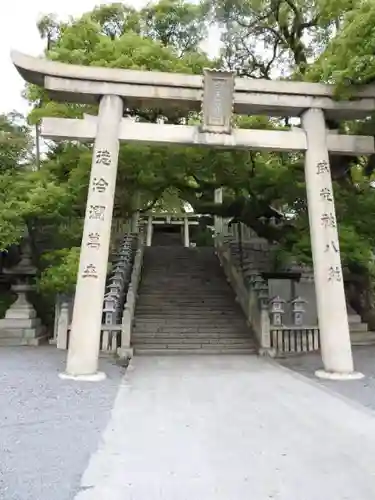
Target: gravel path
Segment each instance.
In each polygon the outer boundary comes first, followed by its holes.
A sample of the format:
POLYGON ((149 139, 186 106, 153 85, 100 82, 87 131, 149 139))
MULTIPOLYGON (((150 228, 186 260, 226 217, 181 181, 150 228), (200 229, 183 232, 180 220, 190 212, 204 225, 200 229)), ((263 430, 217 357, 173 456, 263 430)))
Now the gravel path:
POLYGON ((81 476, 87 465, 90 455, 98 448, 101 434, 107 424, 123 371, 108 359, 101 360, 102 368, 108 375, 107 380, 99 384, 68 382, 59 379, 58 374, 64 367, 66 353, 59 351, 52 346, 34 348, 0 348, 0 500, 71 500, 78 488, 81 476))

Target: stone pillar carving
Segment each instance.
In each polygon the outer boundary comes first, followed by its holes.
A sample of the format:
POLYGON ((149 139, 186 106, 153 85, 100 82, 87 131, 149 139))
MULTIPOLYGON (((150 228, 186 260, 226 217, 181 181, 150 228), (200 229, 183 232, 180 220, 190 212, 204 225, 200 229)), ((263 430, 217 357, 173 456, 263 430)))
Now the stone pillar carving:
POLYGON ((149 247, 152 245, 153 227, 153 217, 150 215, 148 218, 147 224, 146 241, 146 246, 149 247))
POLYGON ((302 115, 302 124, 307 136, 307 143, 308 147, 305 159, 305 171, 310 228, 311 243, 314 268, 315 287, 321 340, 321 348, 324 370, 319 370, 315 375, 327 378, 349 378, 362 376, 354 372, 345 296, 336 217, 327 143, 327 137, 324 113, 319 109, 310 109, 302 115))
POLYGON ((103 302, 110 242, 113 209, 117 172, 119 145, 118 135, 123 112, 123 103, 120 97, 112 95, 106 95, 100 101, 97 132, 93 152, 93 157, 84 226, 71 329, 66 372, 62 377, 77 378, 92 380, 100 380, 106 376, 97 372, 99 352, 103 302))
POLYGON ((189 226, 189 220, 187 216, 187 214, 184 218, 184 245, 187 249, 188 248, 190 247, 190 243, 189 226))

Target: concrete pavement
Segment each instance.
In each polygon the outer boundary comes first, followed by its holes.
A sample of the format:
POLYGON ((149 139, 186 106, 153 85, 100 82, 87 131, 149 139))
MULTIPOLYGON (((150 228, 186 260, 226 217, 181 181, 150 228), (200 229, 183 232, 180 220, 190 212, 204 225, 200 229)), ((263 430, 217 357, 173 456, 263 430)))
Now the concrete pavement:
POLYGON ((270 499, 287 500, 372 500, 375 496, 375 418, 372 412, 323 389, 319 385, 277 365, 255 357, 151 357, 135 358, 120 387, 108 426, 97 451, 91 458, 81 482, 81 489, 74 500, 266 500, 270 499))

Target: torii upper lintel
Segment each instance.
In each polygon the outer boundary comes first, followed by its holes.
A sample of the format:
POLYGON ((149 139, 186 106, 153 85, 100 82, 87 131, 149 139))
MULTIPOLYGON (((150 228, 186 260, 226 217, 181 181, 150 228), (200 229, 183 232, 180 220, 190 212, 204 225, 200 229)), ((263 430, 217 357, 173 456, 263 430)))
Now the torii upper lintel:
MULTIPOLYGON (((11 56, 13 63, 24 79, 28 82, 44 87, 55 100, 92 104, 99 101, 101 96, 111 94, 126 98, 127 105, 137 107, 178 107, 189 110, 199 110, 205 81, 201 75, 130 70, 72 65, 29 56, 13 50, 11 56)), ((340 119, 356 119, 363 118, 375 111, 375 86, 371 85, 364 87, 357 92, 355 98, 349 101, 335 101, 334 96, 334 86, 325 84, 302 82, 257 80, 235 77, 233 111, 238 114, 280 116, 299 116, 307 109, 323 109, 327 118, 340 119)))

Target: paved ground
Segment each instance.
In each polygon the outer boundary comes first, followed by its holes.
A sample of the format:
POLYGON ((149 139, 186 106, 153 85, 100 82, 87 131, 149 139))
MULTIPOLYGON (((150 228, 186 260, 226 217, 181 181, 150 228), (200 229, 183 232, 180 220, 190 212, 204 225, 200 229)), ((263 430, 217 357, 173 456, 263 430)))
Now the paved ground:
POLYGON ((366 375, 364 379, 355 381, 345 382, 337 382, 317 379, 314 375, 316 369, 322 368, 322 362, 319 354, 313 354, 287 358, 288 359, 278 361, 284 366, 290 368, 330 389, 365 406, 375 411, 375 346, 368 346, 364 347, 356 347, 353 351, 355 370, 360 371, 366 375))
POLYGON ((83 477, 81 492, 75 500, 160 500, 266 500, 270 499, 287 500, 373 500, 375 496, 374 456, 375 452, 375 417, 368 410, 334 395, 294 373, 255 357, 226 357, 136 358, 119 391, 111 418, 98 452, 94 454, 83 477))
POLYGON ((53 348, 0 350, 0 403, 1 407, 0 442, 0 498, 6 500, 320 500, 373 500, 375 496, 375 413, 361 404, 357 392, 364 394, 364 403, 373 408, 375 401, 374 368, 369 350, 356 353, 358 369, 368 369, 370 376, 362 382, 324 383, 325 387, 308 378, 320 364, 317 357, 306 358, 305 369, 301 368, 301 357, 283 362, 306 374, 307 378, 263 359, 243 356, 201 357, 138 357, 120 382, 121 370, 106 361, 102 367, 110 377, 106 382, 80 384, 58 380, 57 373, 63 366, 64 355, 53 348))
POLYGON ((34 348, 0 348, 0 500, 71 500, 78 490, 81 476, 87 465, 90 455, 98 448, 101 432, 106 428, 123 371, 104 359, 102 365, 109 377, 106 381, 100 384, 86 384, 61 381, 58 377, 58 372, 63 370, 65 354, 53 346, 34 348))

